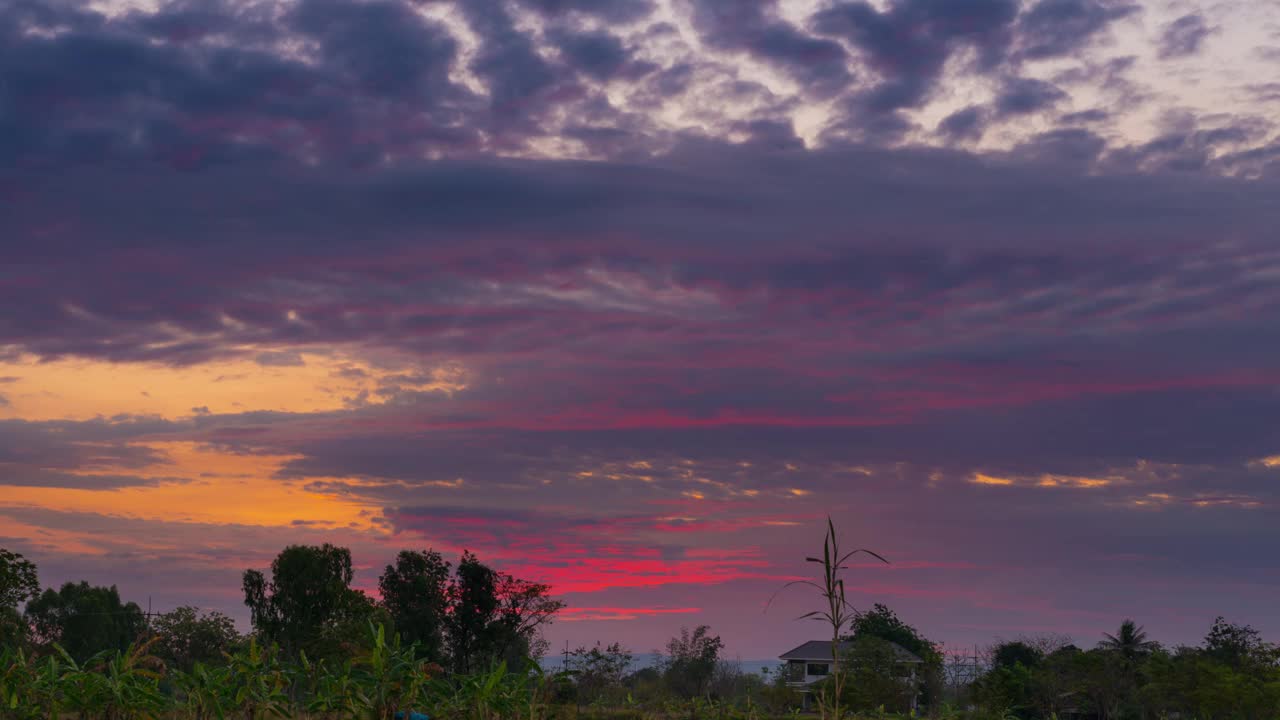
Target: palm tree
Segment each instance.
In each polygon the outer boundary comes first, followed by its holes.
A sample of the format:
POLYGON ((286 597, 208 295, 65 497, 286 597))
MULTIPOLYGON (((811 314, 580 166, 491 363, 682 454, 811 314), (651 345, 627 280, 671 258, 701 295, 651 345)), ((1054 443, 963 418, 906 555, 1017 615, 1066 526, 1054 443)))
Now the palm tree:
POLYGON ((1124 658, 1126 662, 1131 662, 1150 653, 1159 648, 1159 642, 1149 640, 1142 626, 1137 625, 1132 619, 1124 619, 1117 635, 1104 634, 1105 639, 1099 642, 1099 648, 1117 652, 1124 658))

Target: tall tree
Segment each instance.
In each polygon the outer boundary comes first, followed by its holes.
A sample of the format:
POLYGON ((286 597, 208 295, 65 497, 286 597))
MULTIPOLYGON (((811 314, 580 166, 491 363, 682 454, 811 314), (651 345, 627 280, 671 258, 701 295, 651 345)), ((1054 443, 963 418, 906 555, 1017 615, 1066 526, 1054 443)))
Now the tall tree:
POLYGON ((38 640, 45 642, 59 642, 75 660, 82 661, 103 650, 124 650, 146 632, 146 620, 141 608, 133 602, 122 603, 117 587, 97 587, 83 581, 79 583, 66 583, 57 591, 49 589, 26 605, 26 617, 35 631, 38 640))
POLYGON ((481 562, 471 552, 463 552, 448 590, 450 608, 445 620, 446 642, 450 662, 456 671, 466 673, 486 668, 504 660, 510 665, 539 654, 539 632, 563 607, 563 603, 550 596, 550 586, 520 579, 494 570, 481 562))
POLYGON ((681 628, 681 634, 668 642, 663 660, 663 674, 668 687, 677 694, 686 697, 697 697, 705 694, 715 670, 723 644, 719 636, 711 635, 709 626, 701 625, 690 632, 688 628, 681 628))
POLYGON ((442 662, 444 658, 444 631, 449 609, 449 580, 451 565, 435 550, 420 551, 405 550, 399 553, 393 565, 387 565, 379 580, 379 587, 384 605, 405 643, 416 643, 420 656, 434 662, 442 662))
POLYGON ((1038 667, 1044 658, 1044 654, 1037 648, 1022 640, 1001 642, 993 649, 992 656, 993 667, 1000 668, 1011 668, 1019 664, 1029 669, 1038 667))
POLYGON ((28 627, 18 610, 19 605, 37 597, 40 591, 36 565, 18 553, 0 547, 0 647, 20 646, 26 643, 28 632, 28 627))
POLYGON ((619 643, 601 646, 598 642, 594 648, 580 647, 567 653, 567 669, 572 673, 579 703, 595 701, 606 696, 610 690, 620 688, 624 677, 632 662, 633 658, 631 651, 619 643))
POLYGON ((335 628, 349 623, 352 618, 372 609, 368 599, 350 587, 353 577, 350 550, 327 543, 321 546, 292 545, 287 547, 272 561, 270 581, 258 570, 246 570, 243 577, 245 604, 249 607, 254 628, 267 638, 278 643, 289 655, 305 650, 314 656, 331 637, 335 628))
POLYGON ((457 566, 455 579, 450 586, 450 601, 452 607, 447 619, 448 646, 451 662, 456 672, 468 673, 480 668, 486 657, 491 655, 491 632, 490 627, 496 616, 499 604, 497 593, 497 573, 482 563, 470 552, 465 551, 457 566))
MULTIPOLYGON (((923 663, 916 673, 914 687, 915 695, 928 705, 935 702, 942 690, 943 657, 940 651, 914 627, 902 621, 893 610, 881 603, 876 603, 871 610, 856 612, 852 622, 850 636, 856 647, 862 644, 861 653, 872 659, 879 659, 880 653, 867 651, 867 647, 874 648, 874 644, 861 642, 873 639, 894 643, 919 657, 923 663)), ((854 682, 864 682, 868 670, 864 668, 857 673, 858 677, 854 682)), ((905 694, 909 706, 913 694, 905 694)), ((890 666, 891 671, 898 672, 898 668, 890 666)), ((905 695, 899 691, 899 700, 905 695)), ((880 702, 869 707, 877 707, 880 702)))
POLYGON ((912 701, 918 694, 918 685, 907 681, 897 653, 891 643, 897 643, 875 634, 864 633, 855 637, 845 657, 848 679, 841 693, 841 704, 855 711, 868 712, 883 706, 890 711, 905 713, 910 711, 912 701))
POLYGON ((0 547, 0 609, 15 609, 21 604, 37 597, 40 593, 37 566, 22 555, 0 547))
POLYGON ((1238 670, 1257 664, 1274 664, 1277 654, 1274 648, 1264 642, 1259 631, 1248 625, 1240 625, 1227 622, 1222 616, 1217 616, 1205 639, 1205 652, 1211 658, 1238 670))
POLYGON ((497 590, 499 602, 498 614, 500 624, 497 652, 510 663, 517 658, 536 658, 544 655, 545 645, 541 635, 541 628, 553 622, 554 618, 564 607, 564 603, 550 595, 552 586, 516 578, 509 574, 499 572, 497 590))

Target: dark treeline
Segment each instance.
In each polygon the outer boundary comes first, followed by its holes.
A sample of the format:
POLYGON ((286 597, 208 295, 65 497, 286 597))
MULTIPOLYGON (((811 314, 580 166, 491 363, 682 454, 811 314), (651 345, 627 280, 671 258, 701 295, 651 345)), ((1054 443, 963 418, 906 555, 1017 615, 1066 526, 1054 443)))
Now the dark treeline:
POLYGON ((1093 647, 1086 650, 1062 639, 1023 639, 999 644, 991 650, 991 668, 971 687, 971 698, 990 713, 1034 720, 1075 717, 1113 720, 1175 718, 1207 720, 1270 720, 1280 717, 1280 647, 1266 642, 1253 627, 1230 623, 1220 617, 1210 627, 1201 645, 1166 648, 1148 637, 1140 625, 1126 619, 1114 634, 1107 634, 1093 647))
POLYGON ((348 549, 327 545, 286 547, 265 570, 245 570, 242 587, 253 630, 243 636, 225 614, 185 607, 150 617, 112 588, 76 581, 42 591, 36 566, 18 554, 0 549, 0 720, 46 720, 70 713, 83 720, 286 718, 393 720, 396 712, 425 709, 437 718, 567 718, 756 720, 816 710, 824 718, 922 715, 971 720, 1266 720, 1280 719, 1280 650, 1251 627, 1217 619, 1198 646, 1165 648, 1130 619, 1083 648, 1064 638, 1022 638, 992 645, 980 672, 956 680, 937 645, 882 604, 851 613, 837 634, 841 675, 799 689, 788 665, 758 675, 722 658, 724 643, 706 626, 683 630, 664 645, 657 666, 634 670, 631 650, 617 643, 567 650, 563 671, 548 674, 535 662, 547 649, 540 632, 563 607, 547 587, 492 569, 468 552, 453 564, 434 551, 403 551, 378 577, 378 600, 353 587, 354 574, 348 549), (901 650, 920 660, 905 672, 901 650))
POLYGON ((291 656, 303 653, 312 658, 341 656, 350 644, 359 642, 371 621, 394 630, 422 658, 462 674, 485 670, 502 661, 515 668, 545 651, 539 631, 564 605, 550 596, 550 586, 522 580, 490 568, 470 553, 464 553, 455 567, 435 551, 402 551, 379 577, 380 602, 351 587, 353 574, 349 550, 327 544, 320 546, 291 546, 282 551, 273 562, 268 575, 254 569, 244 572, 243 589, 255 631, 291 656))
MULTIPOLYGON (((351 586, 354 579, 350 550, 327 544, 319 546, 291 545, 278 554, 266 572, 250 569, 243 574, 243 594, 252 618, 252 636, 264 645, 276 645, 286 657, 315 660, 345 658, 369 639, 368 627, 380 625, 399 635, 404 645, 413 647, 416 656, 459 674, 488 669, 503 661, 515 668, 545 651, 540 631, 564 605, 550 596, 550 586, 522 580, 491 568, 467 551, 454 566, 435 551, 402 551, 379 577, 380 601, 351 586)), ((168 664, 188 670, 197 662, 212 663, 246 642, 228 616, 185 606, 149 619, 135 602, 123 602, 116 587, 98 587, 82 581, 40 591, 36 565, 17 554, 0 548, 0 642, 9 647, 46 648, 56 644, 79 663, 103 651, 124 651, 141 639, 159 636, 153 651, 168 664)))

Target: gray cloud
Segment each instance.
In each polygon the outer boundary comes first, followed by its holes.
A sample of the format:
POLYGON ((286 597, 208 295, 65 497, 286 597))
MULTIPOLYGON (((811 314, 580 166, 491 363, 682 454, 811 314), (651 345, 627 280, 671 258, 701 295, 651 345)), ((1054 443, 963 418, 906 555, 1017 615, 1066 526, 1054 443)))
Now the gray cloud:
POLYGON ((1002 116, 1021 115, 1039 112, 1067 99, 1068 95, 1058 87, 1049 82, 1028 78, 1012 78, 1006 80, 995 102, 996 112, 1002 116))
POLYGON ((1132 3, 1103 0, 1039 0, 1019 16, 1017 31, 1020 58, 1035 60, 1072 55, 1081 51, 1112 23, 1141 12, 1140 6, 1132 3))
POLYGON ((1206 40, 1214 31, 1202 15, 1193 13, 1182 16, 1165 26, 1159 42, 1158 53, 1161 59, 1181 58, 1196 55, 1206 40))

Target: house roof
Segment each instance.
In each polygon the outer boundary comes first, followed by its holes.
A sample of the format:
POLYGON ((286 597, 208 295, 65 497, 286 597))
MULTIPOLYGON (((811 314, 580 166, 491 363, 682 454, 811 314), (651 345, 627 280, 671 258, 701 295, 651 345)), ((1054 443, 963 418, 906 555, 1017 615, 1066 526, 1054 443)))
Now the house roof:
MULTIPOLYGON (((783 660, 830 660, 832 656, 831 649, 831 641, 816 640, 807 642, 779 656, 783 660)), ((924 663, 921 658, 896 643, 887 641, 895 655, 895 661, 902 663, 924 663)), ((852 641, 841 641, 838 646, 839 653, 843 655, 851 650, 853 646, 852 641)))

